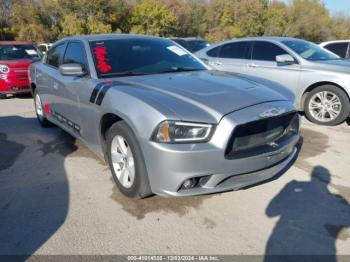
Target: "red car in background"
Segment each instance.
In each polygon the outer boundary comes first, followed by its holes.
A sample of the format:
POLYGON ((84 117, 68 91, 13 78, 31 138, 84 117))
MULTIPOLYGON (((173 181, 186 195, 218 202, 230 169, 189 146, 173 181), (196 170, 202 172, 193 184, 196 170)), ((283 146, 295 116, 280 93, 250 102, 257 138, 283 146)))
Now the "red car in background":
POLYGON ((40 55, 36 47, 33 43, 29 42, 7 41, 0 41, 0 99, 5 98, 7 94, 30 93, 30 90, 28 74, 28 68, 30 64, 41 59, 40 55))

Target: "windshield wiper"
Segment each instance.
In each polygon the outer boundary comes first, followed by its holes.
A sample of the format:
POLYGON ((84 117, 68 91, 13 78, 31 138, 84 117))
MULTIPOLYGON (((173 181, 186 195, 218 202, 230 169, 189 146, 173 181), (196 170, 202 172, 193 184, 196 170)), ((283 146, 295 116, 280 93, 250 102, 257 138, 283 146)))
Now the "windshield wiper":
POLYGON ((111 73, 101 74, 104 76, 111 76, 109 77, 115 76, 119 76, 117 77, 124 76, 133 76, 144 75, 147 73, 137 72, 129 71, 126 71, 122 72, 117 72, 111 73))
POLYGON ((158 72, 161 73, 165 73, 178 72, 182 72, 197 71, 201 71, 206 69, 191 68, 181 67, 174 67, 172 68, 166 69, 158 72))

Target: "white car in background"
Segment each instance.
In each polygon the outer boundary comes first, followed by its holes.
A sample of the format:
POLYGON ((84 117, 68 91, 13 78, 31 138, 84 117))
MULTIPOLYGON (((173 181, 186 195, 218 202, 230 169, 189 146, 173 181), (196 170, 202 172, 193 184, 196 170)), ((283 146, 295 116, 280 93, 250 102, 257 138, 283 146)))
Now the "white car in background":
POLYGON ((295 102, 297 109, 305 114, 310 121, 323 125, 333 126, 341 123, 348 119, 350 115, 350 60, 346 60, 331 52, 313 43, 299 39, 282 37, 253 37, 249 38, 241 38, 218 43, 203 49, 194 54, 215 70, 225 71, 262 78, 278 83, 290 89, 295 94, 295 102))
POLYGON ((318 45, 336 54, 340 57, 344 59, 350 59, 350 40, 335 40, 337 41, 332 41, 324 42, 318 45))
POLYGON ((47 54, 46 53, 50 48, 53 44, 51 43, 43 43, 38 45, 37 46, 38 50, 43 54, 47 54))

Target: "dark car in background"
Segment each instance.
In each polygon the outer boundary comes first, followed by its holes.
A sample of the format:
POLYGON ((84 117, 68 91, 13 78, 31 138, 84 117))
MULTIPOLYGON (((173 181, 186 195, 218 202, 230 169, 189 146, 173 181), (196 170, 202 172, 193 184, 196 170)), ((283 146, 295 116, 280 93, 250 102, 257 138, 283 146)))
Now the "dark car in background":
POLYGON ((321 43, 320 46, 336 54, 340 57, 344 59, 350 59, 350 40, 337 40, 335 41, 330 41, 321 43))
POLYGON ((188 50, 188 51, 192 52, 196 52, 200 50, 209 46, 210 46, 209 42, 203 39, 193 38, 171 38, 171 40, 172 40, 188 50))
POLYGON ((33 43, 29 42, 7 41, 0 41, 0 99, 5 98, 7 94, 28 93, 32 92, 29 86, 28 69, 30 64, 41 59, 36 47, 33 43))

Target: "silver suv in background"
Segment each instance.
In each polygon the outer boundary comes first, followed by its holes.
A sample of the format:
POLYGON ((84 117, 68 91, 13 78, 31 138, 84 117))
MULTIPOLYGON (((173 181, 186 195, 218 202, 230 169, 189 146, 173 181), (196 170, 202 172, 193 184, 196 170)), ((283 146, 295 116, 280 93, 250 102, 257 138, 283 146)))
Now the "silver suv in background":
POLYGON ((349 117, 350 109, 349 97, 350 95, 350 61, 343 60, 335 54, 315 44, 300 39, 279 37, 257 37, 253 38, 245 38, 232 40, 215 44, 194 54, 214 69, 238 73, 258 77, 265 78, 283 85, 287 87, 294 92, 296 99, 295 103, 299 111, 304 111, 308 119, 313 122, 324 125, 336 125, 341 123, 349 117))
POLYGON ((337 41, 332 41, 324 42, 318 45, 336 54, 342 58, 345 59, 350 59, 350 40, 335 40, 337 41))

